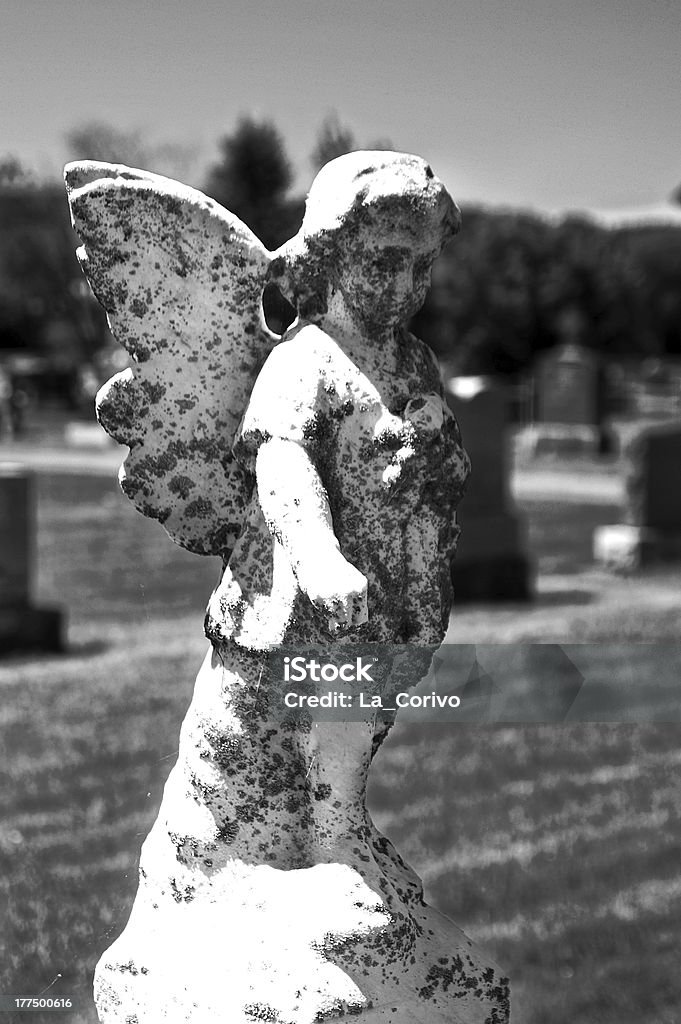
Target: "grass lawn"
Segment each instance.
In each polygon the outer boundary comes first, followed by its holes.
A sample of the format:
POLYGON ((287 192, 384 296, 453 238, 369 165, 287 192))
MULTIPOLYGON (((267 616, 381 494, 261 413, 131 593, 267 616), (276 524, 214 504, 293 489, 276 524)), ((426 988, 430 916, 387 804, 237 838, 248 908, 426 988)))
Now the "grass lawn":
MULTIPOLYGON (((0 670, 0 993, 36 995, 58 977, 49 994, 75 996, 81 1007, 63 1019, 79 1024, 96 1022, 90 991, 93 965, 125 922, 135 892, 138 849, 157 812, 163 785, 176 754, 178 732, 205 648, 201 616, 219 566, 175 548, 158 525, 138 517, 110 480, 43 475, 39 480, 40 511, 38 591, 42 603, 58 603, 69 610, 69 653, 59 657, 5 659, 0 670)), ((681 1020, 681 986, 677 968, 681 937, 680 726, 618 724, 461 726, 407 723, 396 727, 377 759, 368 798, 376 820, 424 878, 431 901, 489 949, 512 977, 514 1024, 675 1024, 681 1020)), ((616 520, 613 508, 540 504, 526 506, 532 548, 539 562, 539 599, 533 607, 462 608, 453 619, 449 640, 467 644, 538 640, 576 643, 627 640, 642 644, 641 678, 654 663, 656 642, 678 640, 681 623, 681 576, 670 574, 614 583, 590 565, 590 534, 594 524, 616 520)), ((16 1014, 16 1020, 41 1020, 40 1014, 16 1014)))

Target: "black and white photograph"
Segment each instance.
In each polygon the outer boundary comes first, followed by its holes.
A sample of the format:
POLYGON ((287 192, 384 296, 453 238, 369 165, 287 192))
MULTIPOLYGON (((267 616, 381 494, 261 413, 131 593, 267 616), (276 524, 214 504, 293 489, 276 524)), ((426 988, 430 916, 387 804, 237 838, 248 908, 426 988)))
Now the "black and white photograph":
POLYGON ((302 0, 219 3, 214 0, 6 0, 0 11, 0 873, 0 1024, 318 1024, 352 1016, 361 1024, 681 1024, 681 132, 678 113, 681 6, 669 0, 302 0))

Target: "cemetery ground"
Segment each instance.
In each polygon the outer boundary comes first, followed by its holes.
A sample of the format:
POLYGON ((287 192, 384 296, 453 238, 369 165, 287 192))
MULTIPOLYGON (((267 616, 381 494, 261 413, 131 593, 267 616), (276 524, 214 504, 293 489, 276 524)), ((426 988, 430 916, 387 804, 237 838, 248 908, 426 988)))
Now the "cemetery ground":
MULTIPOLYGON (((163 785, 176 756, 178 732, 205 649, 201 617, 219 565, 175 548, 158 525, 136 514, 111 476, 40 474, 37 601, 66 608, 70 620, 68 647, 63 656, 6 658, 0 666, 0 994, 73 996, 78 1008, 62 1018, 80 1024, 96 1022, 90 987, 94 964, 126 922, 135 889, 138 850, 157 813, 163 785)), ((681 724, 459 725, 431 723, 397 725, 374 764, 369 800, 376 821, 423 878, 431 901, 491 952, 512 978, 513 1024, 678 1024, 681 1012, 678 957, 681 946, 681 791, 681 724)), ((453 618, 449 641, 463 643, 628 641, 637 645, 640 686, 654 673, 657 644, 678 641, 681 622, 681 568, 622 579, 595 570, 590 557, 593 527, 618 520, 618 509, 593 501, 522 500, 538 570, 538 597, 534 606, 460 607, 453 618)), ((599 669, 615 684, 623 666, 611 646, 610 661, 599 669)), ((6 1014, 6 1021, 55 1019, 37 1014, 6 1014)))

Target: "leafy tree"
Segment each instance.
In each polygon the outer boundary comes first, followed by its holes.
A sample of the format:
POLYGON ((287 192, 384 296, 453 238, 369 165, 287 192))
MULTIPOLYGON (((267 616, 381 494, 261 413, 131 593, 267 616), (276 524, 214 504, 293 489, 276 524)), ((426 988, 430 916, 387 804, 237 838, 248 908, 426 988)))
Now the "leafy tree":
POLYGON ((0 157, 0 189, 5 189, 15 187, 23 187, 32 183, 33 177, 17 157, 11 154, 0 157))
POLYGON ((353 131, 349 127, 342 125, 336 112, 332 111, 325 118, 318 131, 314 149, 311 155, 311 162, 315 171, 319 170, 330 160, 358 149, 353 131))
POLYGON ((151 162, 151 148, 145 145, 139 130, 120 130, 103 121, 89 121, 69 131, 66 137, 70 160, 95 160, 105 162, 126 164, 133 167, 144 167, 151 162))
POLYGON ((68 208, 63 187, 56 184, 0 186, 0 348, 23 349, 46 356, 55 370, 68 372, 92 360, 95 354, 110 339, 103 312, 90 294, 74 257, 78 240, 70 225, 68 208))
POLYGON ((377 139, 362 146, 358 145, 353 131, 348 126, 341 124, 337 112, 333 111, 325 117, 318 131, 315 145, 311 157, 311 162, 315 172, 321 169, 326 163, 335 158, 360 149, 375 150, 390 150, 394 148, 390 140, 385 138, 377 139))
POLYGON ((303 200, 288 198, 294 175, 282 139, 272 122, 242 117, 233 133, 222 138, 220 142, 221 158, 209 171, 204 190, 247 224, 269 249, 275 249, 297 232, 302 217, 303 200))
POLYGON ((379 137, 368 142, 363 148, 374 151, 394 151, 395 147, 391 139, 387 137, 379 137))
POLYGON ((142 132, 136 129, 121 130, 103 121, 89 121, 67 132, 67 157, 68 161, 90 159, 104 162, 119 163, 148 170, 186 182, 196 174, 196 154, 189 145, 174 143, 157 143, 143 137, 142 132))
MULTIPOLYGON (((605 353, 649 353, 662 343, 659 328, 650 330, 653 320, 642 297, 640 260, 612 233, 578 217, 555 223, 527 213, 474 208, 464 209, 462 233, 448 245, 433 269, 433 286, 422 311, 416 316, 413 329, 447 361, 454 373, 513 373, 528 368, 537 352, 566 340, 567 323, 579 324, 579 343, 605 353)), ((661 280, 659 267, 654 276, 661 280)))
POLYGON ((630 268, 631 286, 639 307, 643 313, 647 352, 654 355, 681 356, 681 229, 673 226, 625 227, 613 233, 613 248, 617 249, 620 258, 630 268))

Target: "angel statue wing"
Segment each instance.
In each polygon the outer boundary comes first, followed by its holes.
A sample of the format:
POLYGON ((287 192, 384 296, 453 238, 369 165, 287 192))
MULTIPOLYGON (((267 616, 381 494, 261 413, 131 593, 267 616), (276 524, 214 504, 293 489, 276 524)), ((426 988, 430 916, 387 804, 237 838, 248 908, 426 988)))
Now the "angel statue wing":
POLYGON ((113 377, 97 395, 97 416, 105 431, 131 449, 120 470, 121 487, 142 514, 160 520, 174 541, 196 553, 228 555, 240 531, 252 485, 231 454, 232 442, 258 371, 278 337, 267 330, 261 312, 261 296, 271 255, 242 221, 200 192, 167 178, 117 165, 87 162, 66 165, 65 175, 73 226, 83 244, 77 255, 94 294, 106 310, 113 335, 130 353, 134 366, 113 377))

